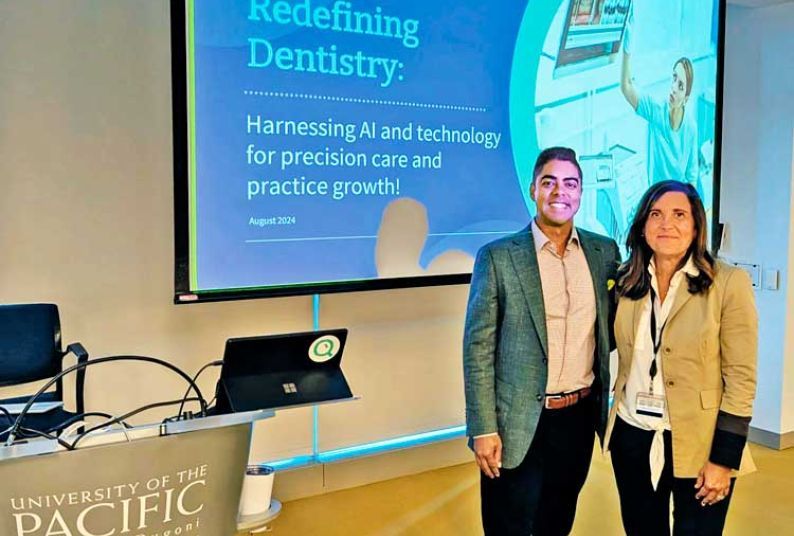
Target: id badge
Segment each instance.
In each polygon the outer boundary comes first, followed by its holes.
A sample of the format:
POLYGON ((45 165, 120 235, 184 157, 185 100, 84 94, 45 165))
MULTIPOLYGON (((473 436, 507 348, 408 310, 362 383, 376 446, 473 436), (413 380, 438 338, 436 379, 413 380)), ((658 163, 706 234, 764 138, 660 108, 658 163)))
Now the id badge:
POLYGON ((636 401, 636 410, 637 414, 647 416, 658 418, 662 418, 664 416, 665 408, 665 398, 662 396, 654 395, 649 393, 641 392, 637 394, 636 401))

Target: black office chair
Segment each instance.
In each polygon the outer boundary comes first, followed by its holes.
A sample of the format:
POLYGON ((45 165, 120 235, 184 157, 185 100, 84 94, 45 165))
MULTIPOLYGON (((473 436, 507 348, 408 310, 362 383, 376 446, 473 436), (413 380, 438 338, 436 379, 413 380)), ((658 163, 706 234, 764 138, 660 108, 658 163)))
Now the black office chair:
MULTIPOLYGON (((85 363, 89 355, 80 343, 69 344, 66 351, 62 351, 60 320, 57 306, 53 304, 15 304, 11 305, 0 305, 0 387, 15 385, 52 378, 62 370, 64 356, 71 352, 76 356, 78 363, 85 363)), ((25 428, 45 432, 58 431, 60 426, 71 418, 84 412, 84 392, 85 369, 76 370, 76 413, 66 411, 62 407, 41 413, 29 413, 21 424, 25 428)), ((37 398, 37 402, 63 401, 63 382, 58 380, 54 391, 45 392, 37 398)), ((0 441, 5 441, 8 429, 13 422, 7 422, 9 417, 0 413, 0 441)), ((26 403, 31 395, 0 400, 0 405, 26 403)), ((17 414, 10 417, 15 420, 17 414)))

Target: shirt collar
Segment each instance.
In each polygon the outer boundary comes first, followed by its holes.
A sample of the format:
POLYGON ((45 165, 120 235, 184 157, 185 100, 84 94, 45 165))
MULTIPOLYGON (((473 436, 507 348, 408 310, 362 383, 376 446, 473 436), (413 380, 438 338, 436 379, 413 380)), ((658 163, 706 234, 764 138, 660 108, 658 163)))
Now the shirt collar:
MULTIPOLYGON (((674 277, 678 276, 682 272, 693 277, 697 277, 700 273, 700 271, 695 264, 693 260, 691 254, 687 259, 687 260, 683 267, 675 272, 674 277)), ((656 275, 655 268, 655 261, 653 257, 652 257, 648 266, 648 271, 655 280, 656 275)))
MULTIPOLYGON (((551 243, 551 241, 538 226, 534 218, 531 220, 531 230, 530 230, 533 240, 536 252, 539 253, 547 244, 551 243)), ((574 225, 566 249, 570 246, 579 246, 580 242, 577 230, 574 225)))

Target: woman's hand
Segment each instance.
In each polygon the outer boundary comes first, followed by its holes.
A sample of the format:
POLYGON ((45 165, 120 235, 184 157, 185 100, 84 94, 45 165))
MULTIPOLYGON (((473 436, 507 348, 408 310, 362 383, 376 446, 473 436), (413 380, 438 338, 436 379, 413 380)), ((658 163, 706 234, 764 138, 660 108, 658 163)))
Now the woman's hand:
POLYGON ((632 28, 634 24, 634 15, 633 11, 634 7, 634 3, 632 2, 629 8, 626 19, 624 27, 623 36, 623 42, 622 44, 624 53, 628 54, 632 54, 632 46, 631 36, 632 28))
POLYGON ((731 470, 730 468, 707 461, 699 473, 694 487, 698 490, 695 497, 701 500, 701 506, 712 505, 724 499, 730 493, 731 481, 731 470))

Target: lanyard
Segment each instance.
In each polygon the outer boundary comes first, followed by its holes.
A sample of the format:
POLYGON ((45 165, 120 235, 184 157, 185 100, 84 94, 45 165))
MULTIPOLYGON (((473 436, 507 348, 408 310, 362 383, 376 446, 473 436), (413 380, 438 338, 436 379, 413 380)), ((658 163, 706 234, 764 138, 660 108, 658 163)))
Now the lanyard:
POLYGON ((652 287, 650 290, 651 307, 650 331, 653 344, 653 359, 649 370, 650 378, 650 384, 649 391, 652 396, 653 394, 653 389, 654 379, 658 371, 657 360, 658 355, 662 340, 663 332, 667 322, 667 319, 662 325, 657 336, 656 323, 655 306, 656 294, 652 287))

